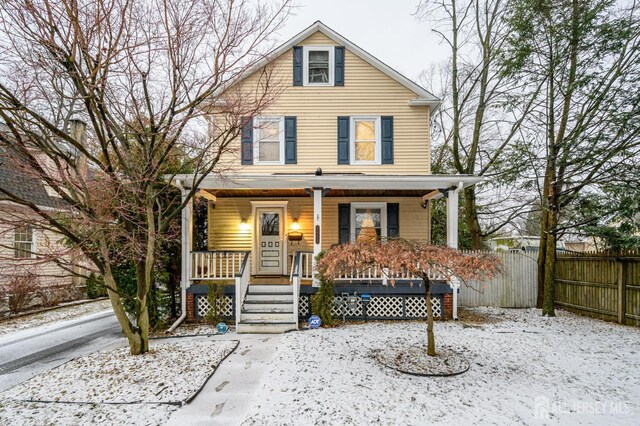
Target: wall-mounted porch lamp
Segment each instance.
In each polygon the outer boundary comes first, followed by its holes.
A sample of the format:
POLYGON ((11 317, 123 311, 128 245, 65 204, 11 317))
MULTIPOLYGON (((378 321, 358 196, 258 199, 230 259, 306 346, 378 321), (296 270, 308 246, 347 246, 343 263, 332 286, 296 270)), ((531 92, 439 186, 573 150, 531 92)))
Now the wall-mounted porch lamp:
POLYGON ((298 231, 300 228, 300 224, 299 226, 298 220, 296 217, 293 221, 291 225, 291 229, 294 231, 298 231))
POLYGON ((240 223, 240 230, 243 231, 247 231, 249 230, 249 226, 247 222, 247 219, 242 219, 240 223))

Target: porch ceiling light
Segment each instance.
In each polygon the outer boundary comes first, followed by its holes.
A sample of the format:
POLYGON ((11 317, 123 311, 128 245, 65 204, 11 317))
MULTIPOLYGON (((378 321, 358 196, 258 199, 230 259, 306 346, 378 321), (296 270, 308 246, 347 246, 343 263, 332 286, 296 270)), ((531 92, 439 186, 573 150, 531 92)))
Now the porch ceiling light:
POLYGON ((240 230, 243 231, 247 231, 249 230, 249 226, 247 222, 247 219, 242 219, 240 223, 240 230))

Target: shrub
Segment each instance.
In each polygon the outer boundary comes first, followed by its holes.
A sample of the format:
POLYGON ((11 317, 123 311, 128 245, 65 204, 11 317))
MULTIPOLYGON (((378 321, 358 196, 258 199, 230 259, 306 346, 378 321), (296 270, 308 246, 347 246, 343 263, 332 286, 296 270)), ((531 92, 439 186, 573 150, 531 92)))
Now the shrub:
MULTIPOLYGON (((333 281, 329 279, 323 274, 320 271, 319 276, 320 286, 318 292, 311 298, 312 312, 320 318, 323 326, 329 327, 333 325, 332 309, 334 305, 334 288, 333 281)), ((323 250, 316 258, 317 261, 321 260, 325 253, 323 250)))
POLYGON ((92 272, 89 276, 86 281, 86 289, 88 299, 93 299, 107 296, 107 290, 104 284, 103 277, 92 272))
POLYGON ((8 303, 10 311, 15 314, 21 312, 31 304, 36 294, 39 284, 39 280, 34 274, 28 273, 29 274, 19 275, 12 278, 7 286, 5 291, 9 294, 9 298, 8 303))
POLYGON ((64 288, 46 287, 48 288, 40 288, 35 292, 43 307, 50 307, 58 305, 64 298, 65 294, 64 288))
POLYGON ((205 316, 205 321, 209 323, 214 325, 218 323, 222 320, 221 314, 220 305, 224 296, 223 291, 223 285, 219 283, 208 284, 208 289, 207 300, 211 307, 205 316))
POLYGON ((332 309, 334 305, 334 288, 333 281, 321 276, 319 279, 320 281, 320 286, 318 292, 313 296, 311 301, 312 305, 312 312, 320 318, 323 326, 329 327, 333 325, 332 309))

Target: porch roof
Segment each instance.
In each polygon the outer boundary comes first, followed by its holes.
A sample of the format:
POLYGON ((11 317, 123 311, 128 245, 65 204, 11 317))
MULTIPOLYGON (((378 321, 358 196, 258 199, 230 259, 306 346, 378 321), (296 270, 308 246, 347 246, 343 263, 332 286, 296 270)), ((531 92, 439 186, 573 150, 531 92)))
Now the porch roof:
MULTIPOLYGON (((353 174, 326 174, 321 175, 311 174, 261 174, 231 175, 223 176, 212 174, 205 176, 199 184, 199 188, 204 190, 219 189, 289 189, 328 188, 336 190, 398 190, 431 191, 441 189, 450 189, 461 184, 465 187, 474 185, 484 180, 482 177, 470 175, 375 175, 353 174)), ((175 175, 172 180, 173 185, 178 180, 183 187, 192 187, 199 177, 192 174, 175 175)))

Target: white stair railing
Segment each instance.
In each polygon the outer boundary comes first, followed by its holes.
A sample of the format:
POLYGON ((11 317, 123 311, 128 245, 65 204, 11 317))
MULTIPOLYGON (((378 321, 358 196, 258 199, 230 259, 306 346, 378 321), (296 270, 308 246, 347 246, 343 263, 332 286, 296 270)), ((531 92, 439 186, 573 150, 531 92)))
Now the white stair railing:
POLYGON ((291 281, 293 289, 293 320, 296 325, 297 330, 299 326, 299 301, 300 295, 301 273, 301 263, 305 253, 303 252, 297 252, 294 254, 291 274, 291 281))
POLYGON ((244 252, 244 256, 238 272, 235 274, 235 305, 236 327, 240 322, 242 308, 249 284, 250 278, 250 252, 244 252))

